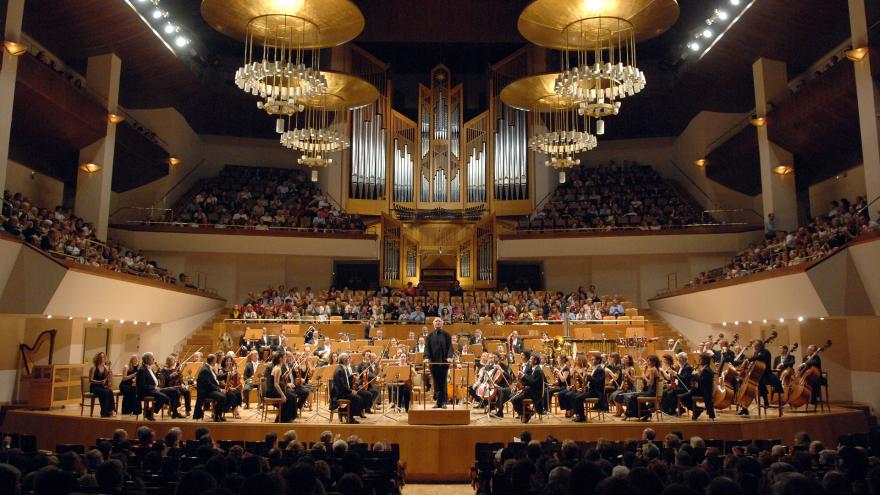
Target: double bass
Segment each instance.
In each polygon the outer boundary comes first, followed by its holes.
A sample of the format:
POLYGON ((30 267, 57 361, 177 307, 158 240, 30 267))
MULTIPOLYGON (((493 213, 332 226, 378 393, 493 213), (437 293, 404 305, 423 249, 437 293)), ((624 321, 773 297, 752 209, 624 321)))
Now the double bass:
MULTIPOLYGON (((736 403, 739 407, 746 408, 755 400, 759 390, 759 384, 765 372, 767 372, 765 363, 761 361, 751 360, 746 368, 742 371, 742 378, 736 403)), ((774 330, 768 338, 762 341, 765 346, 774 340, 779 334, 774 330)))
MULTIPOLYGON (((795 372, 793 368, 788 367, 779 371, 779 376, 782 386, 782 393, 773 392, 770 397, 770 401, 774 403, 779 403, 783 405, 787 404, 790 398, 789 394, 792 381, 795 372)), ((789 350, 789 356, 799 348, 799 345, 796 341, 789 350)), ((783 364, 780 361, 780 366, 783 364)))
MULTIPOLYGON (((805 361, 797 372, 797 376, 791 381, 790 388, 786 391, 789 399, 788 402, 790 406, 795 408, 800 407, 808 403, 812 397, 813 389, 817 384, 821 376, 821 370, 813 366, 807 367, 805 361)), ((819 354, 821 352, 831 347, 832 341, 829 339, 812 354, 808 356, 807 361, 819 354)))

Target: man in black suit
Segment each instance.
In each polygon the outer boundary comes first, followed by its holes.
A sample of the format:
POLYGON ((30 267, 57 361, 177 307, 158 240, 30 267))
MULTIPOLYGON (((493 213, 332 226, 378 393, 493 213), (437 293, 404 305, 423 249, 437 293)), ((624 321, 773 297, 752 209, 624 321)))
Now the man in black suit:
POLYGON ((436 402, 433 408, 446 408, 447 398, 447 373, 453 357, 453 348, 450 334, 443 329, 443 321, 439 318, 435 318, 433 322, 434 331, 427 336, 425 347, 424 362, 427 366, 429 363, 434 389, 434 395, 436 402))
POLYGON ((364 339, 368 340, 371 338, 370 333, 372 329, 375 325, 375 317, 371 316, 366 324, 365 323, 364 330, 364 339))
POLYGON ((596 410, 607 411, 607 404, 605 398, 605 377, 606 373, 605 366, 602 362, 601 354, 592 354, 591 359, 592 369, 587 378, 587 390, 574 395, 573 400, 575 408, 575 422, 586 422, 585 411, 585 400, 589 398, 597 398, 598 402, 596 406, 596 410))
POLYGON ((773 369, 779 372, 783 371, 788 368, 793 368, 795 364, 795 357, 791 354, 788 345, 780 345, 779 348, 780 354, 774 358, 773 363, 773 369))
POLYGON ((339 399, 345 399, 350 401, 350 413, 351 423, 356 424, 359 422, 354 418, 362 415, 362 411, 363 405, 360 396, 351 389, 351 373, 349 368, 350 360, 350 356, 347 352, 339 355, 339 364, 333 374, 331 390, 330 410, 333 411, 337 409, 339 399))
POLYGON ((691 387, 694 369, 688 362, 688 355, 684 352, 680 352, 675 356, 679 363, 679 367, 678 371, 670 370, 670 372, 676 374, 678 378, 674 378, 672 383, 674 387, 670 386, 664 391, 661 406, 662 411, 669 415, 677 415, 679 408, 679 401, 685 407, 693 412, 694 408, 693 399, 691 395, 683 392, 685 387, 691 387))
MULTIPOLYGON (((152 369, 154 361, 154 357, 152 353, 148 352, 143 354, 141 367, 137 370, 136 382, 139 398, 150 397, 154 397, 154 411, 144 410, 144 416, 146 420, 155 421, 154 413, 159 412, 164 405, 171 403, 176 406, 179 399, 179 393, 173 388, 169 387, 161 389, 158 387, 159 383, 158 379, 152 369), (172 397, 174 398, 173 404, 172 397)), ((180 418, 184 417, 177 412, 176 407, 172 407, 171 418, 180 418)))
POLYGON ((690 408, 693 412, 692 419, 696 421, 705 410, 709 418, 714 419, 715 415, 713 398, 714 376, 711 365, 712 359, 708 354, 701 354, 700 357, 699 369, 693 373, 691 382, 686 382, 691 387, 689 392, 679 396, 685 406, 690 408), (697 406, 693 403, 693 397, 698 397, 703 398, 705 409, 697 406))
POLYGON ((208 354, 205 363, 200 370, 198 374, 196 383, 198 395, 194 410, 193 419, 199 420, 204 417, 203 404, 204 399, 212 399, 216 401, 216 406, 213 412, 213 420, 218 422, 225 421, 222 414, 226 407, 226 402, 227 396, 221 387, 214 367, 216 363, 217 356, 214 354, 208 354))
MULTIPOLYGON (((524 365, 521 379, 524 385, 522 392, 517 394, 511 401, 515 412, 524 414, 523 407, 523 399, 531 399, 536 410, 540 412, 543 410, 542 399, 546 383, 546 380, 540 365, 540 356, 524 351, 523 356, 527 357, 527 364, 524 365)), ((526 415, 525 422, 529 422, 530 416, 526 415)))
MULTIPOLYGON (((751 359, 746 360, 746 364, 753 361, 759 361, 763 363, 765 371, 761 377, 758 386, 759 399, 763 401, 765 405, 769 405, 769 400, 767 388, 769 386, 776 392, 781 393, 783 391, 781 382, 777 375, 772 373, 772 358, 770 352, 766 348, 763 339, 756 339, 752 344, 755 351, 751 359)), ((739 415, 748 416, 749 412, 747 408, 741 408, 739 415)))

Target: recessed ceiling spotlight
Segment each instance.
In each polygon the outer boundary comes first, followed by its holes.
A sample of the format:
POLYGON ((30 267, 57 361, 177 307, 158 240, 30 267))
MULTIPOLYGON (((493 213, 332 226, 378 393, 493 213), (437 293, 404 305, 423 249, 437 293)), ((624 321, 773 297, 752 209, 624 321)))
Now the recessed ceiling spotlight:
POLYGON ((72 320, 73 318, 73 316, 69 316, 68 319, 68 320, 72 320))
POLYGON ((138 321, 136 320, 134 321, 133 322, 134 325, 138 325, 138 321))
POLYGON ((178 36, 175 40, 175 44, 177 47, 182 48, 188 45, 190 41, 189 40, 188 38, 182 36, 178 36))
POLYGON ((90 317, 87 317, 87 321, 92 321, 92 317, 88 316, 90 317))
POLYGON ((688 47, 689 47, 690 50, 695 52, 700 50, 700 44, 694 41, 694 42, 689 43, 688 47))
POLYGON ((152 17, 155 19, 159 19, 165 16, 165 14, 162 10, 157 8, 152 13, 152 17))
POLYGON ((767 319, 763 319, 763 323, 765 324, 769 321, 767 319))
POLYGON ((779 322, 782 323, 784 322, 784 318, 779 318, 779 322))
POLYGON ((798 319, 799 322, 803 322, 804 321, 804 317, 803 316, 799 316, 798 319))
POLYGON ((109 318, 105 318, 104 321, 106 323, 110 322, 109 321, 109 318))
POLYGON ((47 319, 52 319, 53 316, 50 314, 48 314, 47 317, 47 319))
POLYGON ((740 5, 741 1, 739 0, 730 0, 730 4, 734 6, 736 6, 740 5))
POLYGON ((739 321, 735 321, 734 324, 738 326, 739 325, 739 321))
POLYGON ((151 324, 151 322, 147 321, 146 324, 148 326, 152 325, 151 324))
POLYGON ((722 21, 728 20, 729 16, 729 15, 726 11, 722 10, 717 10, 719 11, 716 11, 717 18, 722 21))
POLYGON ((714 35, 713 34, 712 30, 708 29, 706 29, 702 31, 702 36, 705 38, 710 38, 714 35))
POLYGON ((752 324, 752 320, 748 320, 748 324, 752 325, 750 324, 752 324))
POLYGON ((166 34, 171 34, 175 32, 176 30, 175 26, 173 24, 169 23, 165 25, 164 30, 166 34))
POLYGON ((726 326, 725 327, 727 326, 727 322, 722 322, 722 326, 726 326))

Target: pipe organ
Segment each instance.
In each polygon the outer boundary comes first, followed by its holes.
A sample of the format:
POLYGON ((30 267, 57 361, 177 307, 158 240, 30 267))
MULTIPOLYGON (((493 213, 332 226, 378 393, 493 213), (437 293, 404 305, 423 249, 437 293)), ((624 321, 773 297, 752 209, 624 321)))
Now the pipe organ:
POLYGON ((352 136, 351 159, 350 190, 349 198, 358 199, 378 200, 385 197, 386 173, 386 131, 383 113, 380 112, 381 108, 379 104, 373 104, 352 111, 352 136))

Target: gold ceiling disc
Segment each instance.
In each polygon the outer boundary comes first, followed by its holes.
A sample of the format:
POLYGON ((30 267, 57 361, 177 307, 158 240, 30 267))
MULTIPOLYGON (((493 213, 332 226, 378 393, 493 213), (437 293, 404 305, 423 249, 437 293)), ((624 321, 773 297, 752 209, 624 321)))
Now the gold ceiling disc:
POLYGON ((260 21, 254 23, 256 39, 262 39, 267 30, 277 29, 283 21, 289 33, 300 34, 303 40, 302 48, 317 48, 337 46, 354 39, 363 29, 365 24, 363 15, 356 5, 349 0, 202 0, 201 13, 206 22, 218 32, 239 40, 245 41, 249 21, 262 16, 260 21))
POLYGON ((559 73, 545 73, 521 78, 505 86, 500 93, 501 100, 509 106, 517 109, 529 111, 535 110, 539 111, 560 110, 574 107, 578 104, 570 99, 557 96, 554 90, 554 83, 559 73))
MULTIPOLYGON (((676 0, 572 0, 562 2, 558 0, 535 0, 524 9, 518 20, 518 31, 531 43, 548 48, 561 49, 572 46, 572 32, 566 32, 566 27, 579 30, 582 26, 587 29, 596 28, 607 36, 613 35, 616 31, 615 24, 610 22, 610 18, 625 20, 632 24, 636 40, 641 41, 660 35, 674 25, 679 16, 679 6, 676 0), (600 17, 607 19, 599 29, 598 22, 585 22, 580 26, 575 27, 581 20, 600 17)), ((583 38, 574 40, 582 48, 588 48, 589 40, 583 38)))
POLYGON ((368 105, 378 99, 379 95, 377 88, 365 80, 355 76, 339 72, 321 71, 327 80, 327 94, 310 98, 305 104, 311 107, 332 110, 347 110, 354 109, 368 105))

